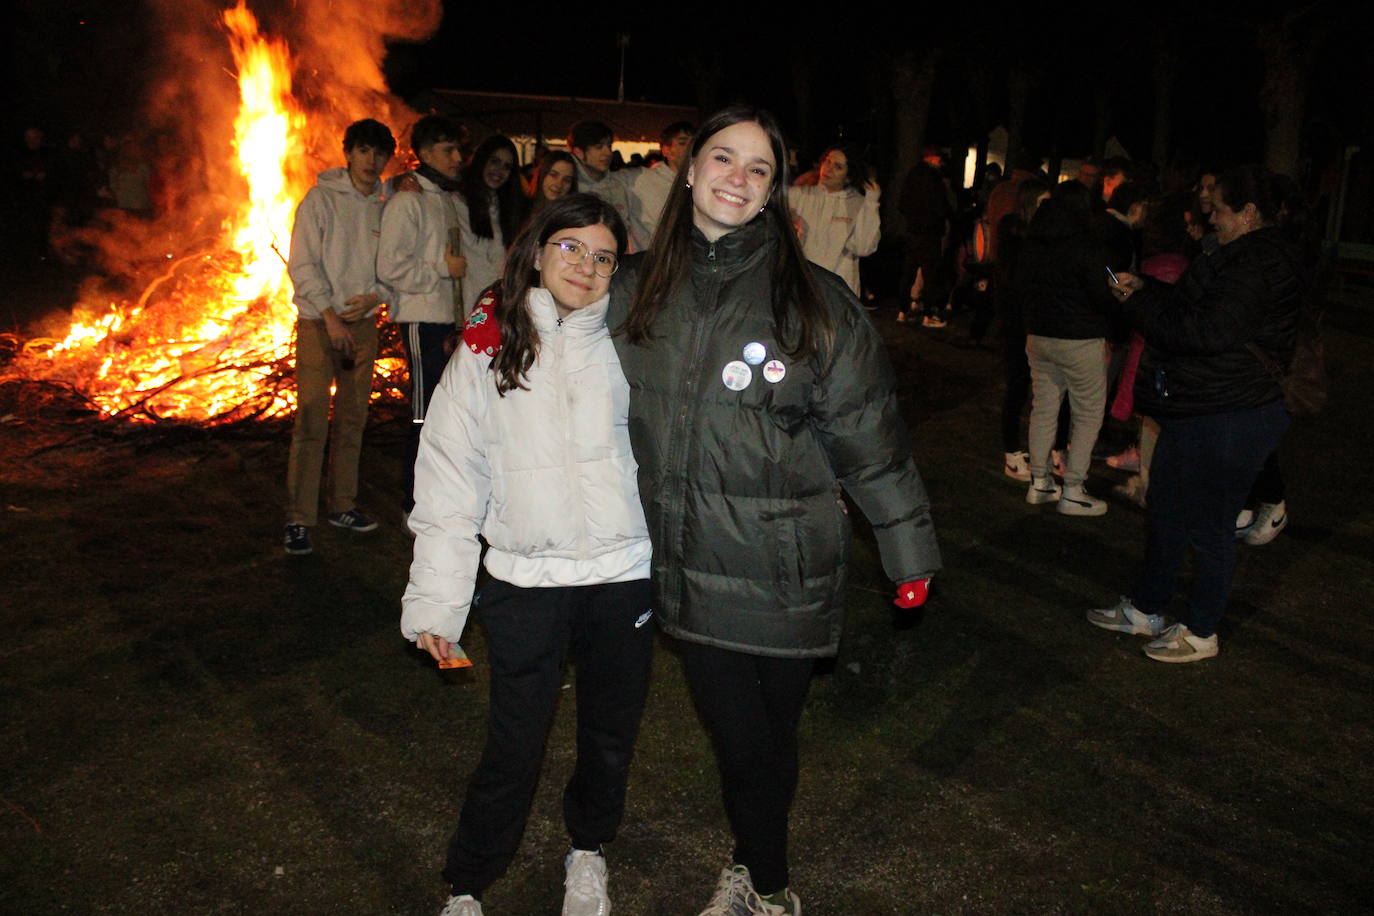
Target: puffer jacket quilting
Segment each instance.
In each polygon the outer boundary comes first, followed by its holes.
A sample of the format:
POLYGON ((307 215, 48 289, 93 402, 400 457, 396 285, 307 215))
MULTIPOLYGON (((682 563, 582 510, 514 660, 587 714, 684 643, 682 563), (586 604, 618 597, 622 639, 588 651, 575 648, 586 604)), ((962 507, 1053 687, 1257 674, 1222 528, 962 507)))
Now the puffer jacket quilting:
POLYGON ((1243 410, 1267 405, 1284 397, 1278 383, 1246 344, 1252 342, 1281 365, 1287 365, 1293 351, 1300 309, 1310 283, 1296 251, 1274 227, 1251 231, 1212 253, 1194 260, 1176 287, 1153 281, 1124 303, 1129 316, 1140 330, 1148 346, 1136 379, 1135 398, 1141 412, 1158 417, 1191 416, 1243 410))
MULTIPOLYGON (((850 525, 835 492, 837 478, 873 524, 887 574, 898 583, 932 574, 940 564, 924 486, 914 464, 883 342, 857 301, 837 276, 817 269, 816 281, 838 329, 832 356, 796 362, 782 351, 772 313, 770 263, 777 241, 769 224, 759 220, 712 243, 694 231, 690 283, 673 295, 658 316, 650 345, 638 347, 616 333, 616 343, 631 390, 630 434, 639 466, 639 486, 654 547, 653 571, 661 626, 680 638, 758 654, 794 657, 834 655, 841 631, 850 525), (722 378, 728 364, 747 365, 745 348, 760 343, 766 352, 741 390, 731 390, 722 378), (775 359, 783 364, 782 378, 769 382, 764 370, 775 359)), ((616 276, 608 325, 619 328, 638 278, 639 257, 630 257, 616 276)))

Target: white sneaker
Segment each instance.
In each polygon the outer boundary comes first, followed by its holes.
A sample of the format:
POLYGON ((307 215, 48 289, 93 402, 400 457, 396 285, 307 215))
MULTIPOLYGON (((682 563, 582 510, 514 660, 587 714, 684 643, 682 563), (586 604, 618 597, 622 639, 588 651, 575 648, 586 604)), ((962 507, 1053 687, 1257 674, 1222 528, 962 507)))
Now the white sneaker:
POLYGON ((1253 510, 1246 508, 1241 511, 1238 515, 1235 522, 1235 536, 1238 540, 1246 537, 1254 526, 1255 514, 1253 510))
POLYGON ((470 895, 463 895, 459 896, 450 896, 439 916, 483 916, 482 905, 470 895))
POLYGON ((598 852, 572 849, 565 858, 565 895, 561 916, 608 916, 611 910, 607 887, 607 868, 604 856, 598 852))
POLYGON ((787 900, 786 904, 772 904, 760 898, 761 908, 759 912, 764 916, 801 916, 802 912, 801 903, 798 896, 789 890, 784 891, 787 900))
POLYGON ((1009 477, 1022 482, 1029 482, 1031 478, 1029 463, 1029 454, 1023 450, 1018 452, 1004 452, 1004 473, 1009 477))
POLYGON ((1107 511, 1108 507, 1106 502, 1090 495, 1082 484, 1064 486, 1056 510, 1061 514, 1072 516, 1094 517, 1104 515, 1107 511))
POLYGON ((1162 615, 1144 613, 1137 609, 1127 597, 1122 596, 1115 607, 1100 609, 1091 609, 1086 612, 1087 621, 1100 628, 1137 635, 1159 636, 1164 628, 1164 619, 1162 615))
MULTIPOLYGON (((734 865, 722 870, 715 892, 707 908, 701 912, 698 916, 758 916, 767 912, 763 907, 770 906, 762 901, 753 886, 747 867, 740 865, 734 865)), ((773 907, 774 913, 783 912, 779 907, 773 907)))
POLYGON ((1286 501, 1281 501, 1277 504, 1261 503, 1255 514, 1253 524, 1243 538, 1246 544, 1254 546, 1264 545, 1275 539, 1288 523, 1288 516, 1286 510, 1286 501))
POLYGON ((1143 649, 1144 653, 1151 658, 1162 662, 1179 663, 1193 662, 1216 656, 1220 650, 1216 633, 1209 637, 1199 637, 1191 633, 1187 626, 1181 623, 1175 623, 1163 632, 1155 639, 1145 645, 1143 649))
POLYGON ((1032 478, 1026 496, 1027 503, 1034 505, 1044 504, 1059 501, 1062 491, 1060 485, 1050 477, 1040 478, 1032 478))

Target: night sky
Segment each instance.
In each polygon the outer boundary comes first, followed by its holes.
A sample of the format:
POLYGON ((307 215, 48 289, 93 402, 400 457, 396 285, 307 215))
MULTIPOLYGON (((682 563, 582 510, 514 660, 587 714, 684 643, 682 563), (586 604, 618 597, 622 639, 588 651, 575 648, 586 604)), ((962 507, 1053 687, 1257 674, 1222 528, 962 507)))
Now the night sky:
MULTIPOLYGON (((1110 129, 1136 157, 1149 158, 1154 106, 1153 65, 1161 37, 1176 46, 1173 155, 1197 159, 1235 161, 1260 158, 1264 134, 1258 99, 1265 72, 1253 26, 1292 9, 1311 9, 1286 33, 1316 50, 1303 70, 1310 78, 1304 149, 1314 171, 1342 145, 1368 138, 1374 73, 1369 6, 1346 3, 1284 4, 1229 3, 1135 6, 1114 17, 1097 4, 1081 16, 1058 6, 1052 14, 987 16, 988 4, 892 22, 864 13, 862 4, 831 7, 825 16, 807 22, 741 6, 675 7, 674 21, 644 13, 589 14, 583 5, 529 8, 522 19, 509 7, 451 4, 437 33, 427 42, 392 44, 385 68, 392 90, 405 98, 426 87, 614 98, 619 67, 616 33, 627 33, 626 97, 708 107, 740 99, 773 108, 805 147, 823 144, 841 132, 861 143, 882 143, 887 127, 888 61, 904 52, 942 51, 926 138, 943 145, 963 139, 978 120, 967 86, 985 84, 987 118, 993 126, 1005 117, 1007 67, 1022 66, 1033 78, 1026 133, 1031 147, 1045 155, 1081 156, 1092 146, 1097 86, 1106 86, 1110 129), (796 85, 810 87, 810 119, 798 109, 796 85), (693 74, 716 74, 715 85, 704 85, 693 74)), ((10 104, 5 114, 7 144, 13 145, 27 123, 39 123, 55 136, 81 126, 105 131, 137 128, 139 105, 162 42, 155 33, 149 0, 20 0, 8 37, 10 104)), ((289 2, 251 3, 269 27, 289 16, 289 2)))

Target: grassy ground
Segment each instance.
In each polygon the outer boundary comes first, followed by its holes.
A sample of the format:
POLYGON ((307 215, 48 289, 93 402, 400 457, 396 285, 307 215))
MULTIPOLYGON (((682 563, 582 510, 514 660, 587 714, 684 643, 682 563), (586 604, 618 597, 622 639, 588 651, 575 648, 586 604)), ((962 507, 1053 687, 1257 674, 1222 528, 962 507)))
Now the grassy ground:
MULTIPOLYGON (((895 615, 868 536, 858 538, 842 656, 815 683, 802 728, 803 773, 793 821, 794 884, 810 914, 1370 912, 1374 781, 1370 769, 1374 626, 1366 612, 1374 568, 1374 502, 1368 495, 1374 311, 1353 301, 1332 315, 1333 406, 1284 445, 1293 523, 1272 546, 1243 549, 1218 660, 1176 667, 1144 660, 1137 639, 1088 627, 1083 609, 1116 600, 1140 560, 1144 517, 1119 503, 1102 519, 1069 519, 1024 503, 1022 488, 1001 476, 995 429, 1001 374, 993 352, 962 346, 961 331, 922 331, 878 314, 901 374, 948 567, 926 612, 895 615)), ((322 526, 313 557, 287 559, 279 545, 287 428, 170 436, 75 428, 52 413, 38 421, 0 423, 0 894, 0 913, 436 914, 444 892, 437 873, 463 782, 479 755, 486 699, 484 638, 479 626, 466 641, 476 672, 437 672, 397 634, 410 543, 398 528, 396 426, 370 429, 361 504, 385 522, 363 537, 322 526)), ((730 851, 713 763, 670 646, 660 650, 621 838, 610 851, 613 898, 619 914, 693 914, 703 906, 730 851)), ((564 842, 557 799, 571 768, 571 703, 562 704, 529 827, 511 874, 487 894, 491 914, 557 913, 564 842)))

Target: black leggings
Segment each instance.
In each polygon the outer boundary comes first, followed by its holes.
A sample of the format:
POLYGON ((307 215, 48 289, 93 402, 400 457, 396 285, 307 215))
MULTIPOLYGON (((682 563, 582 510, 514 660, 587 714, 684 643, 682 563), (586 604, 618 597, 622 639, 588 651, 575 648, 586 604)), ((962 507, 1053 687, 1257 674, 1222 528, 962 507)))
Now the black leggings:
POLYGON ((788 816, 799 776, 797 736, 800 716, 815 663, 815 658, 773 658, 680 641, 682 659, 692 695, 716 750, 725 809, 736 843, 733 862, 748 867, 756 890, 764 896, 789 886, 787 855, 788 816))

